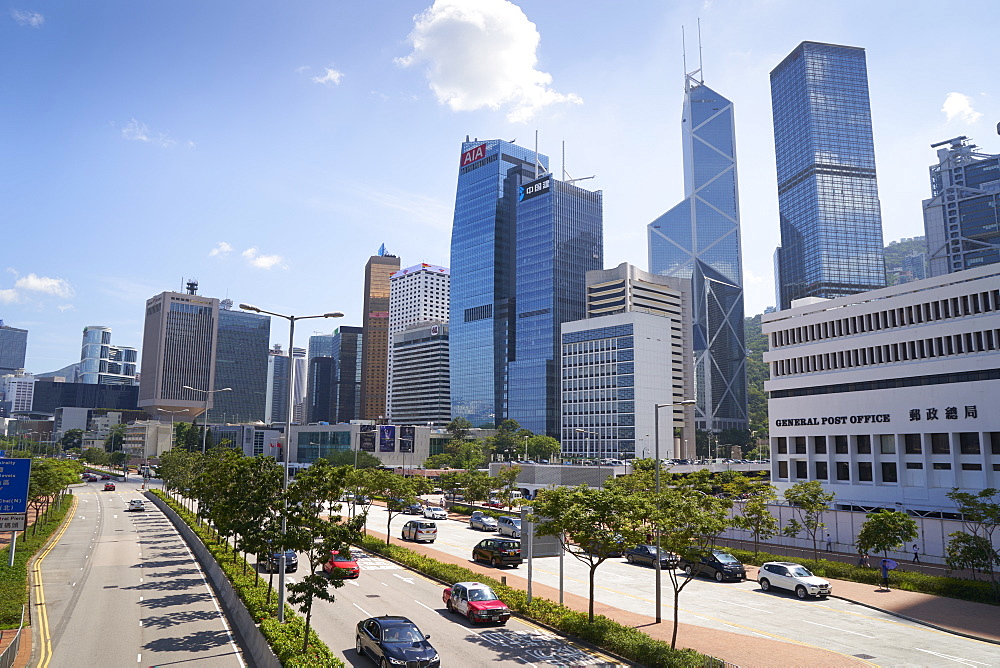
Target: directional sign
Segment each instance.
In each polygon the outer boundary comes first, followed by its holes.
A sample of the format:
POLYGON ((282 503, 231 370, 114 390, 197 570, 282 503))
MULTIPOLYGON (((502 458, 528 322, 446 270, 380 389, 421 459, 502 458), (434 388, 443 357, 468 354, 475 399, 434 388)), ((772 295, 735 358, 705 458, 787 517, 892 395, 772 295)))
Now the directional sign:
POLYGON ((19 513, 27 513, 27 507, 31 460, 26 458, 9 458, 0 460, 0 514, 19 513))
POLYGON ((24 531, 26 528, 26 513, 12 513, 8 514, 0 514, 0 531, 24 531))

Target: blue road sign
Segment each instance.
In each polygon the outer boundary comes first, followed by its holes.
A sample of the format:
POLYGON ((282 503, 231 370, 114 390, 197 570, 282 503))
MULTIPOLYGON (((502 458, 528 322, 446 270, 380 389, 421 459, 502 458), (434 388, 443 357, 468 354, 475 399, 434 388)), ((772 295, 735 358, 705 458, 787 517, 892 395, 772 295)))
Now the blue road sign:
POLYGON ((0 460, 0 513, 27 513, 27 507, 31 460, 26 458, 9 458, 0 460))

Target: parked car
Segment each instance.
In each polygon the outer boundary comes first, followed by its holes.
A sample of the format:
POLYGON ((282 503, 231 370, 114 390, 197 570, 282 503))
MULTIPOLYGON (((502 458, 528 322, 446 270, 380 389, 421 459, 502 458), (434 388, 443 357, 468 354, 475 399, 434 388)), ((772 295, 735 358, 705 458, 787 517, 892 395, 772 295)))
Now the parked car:
POLYGON ((718 550, 712 550, 709 554, 701 556, 697 562, 681 558, 678 566, 690 577, 702 574, 710 575, 720 582, 730 579, 735 580, 746 580, 746 573, 744 565, 729 553, 718 550))
POLYGON ((498 538, 490 538, 480 541, 473 549, 472 558, 473 562, 487 561, 496 567, 507 565, 517 568, 522 562, 520 541, 498 538))
POLYGON ((428 641, 431 636, 423 634, 415 624, 406 617, 385 615, 381 617, 373 617, 360 621, 356 628, 356 650, 359 656, 366 656, 382 667, 392 665, 440 668, 440 661, 438 653, 428 641))
POLYGON ((442 599, 449 611, 466 616, 470 623, 483 622, 496 622, 504 625, 510 617, 511 612, 507 605, 497 596, 489 586, 476 582, 461 582, 444 589, 442 599))
POLYGON ((505 506, 499 499, 492 498, 482 504, 486 507, 501 508, 505 506))
MULTIPOLYGON (((626 551, 625 556, 627 562, 635 564, 643 564, 655 567, 655 562, 657 549, 655 545, 639 545, 626 551)), ((678 557, 674 554, 666 551, 660 548, 660 568, 676 568, 678 561, 678 557)))
POLYGON ((503 536, 509 536, 515 538, 521 538, 521 522, 520 518, 511 516, 503 516, 498 519, 498 533, 503 536))
POLYGON ((407 503, 405 499, 395 498, 389 498, 386 503, 386 507, 387 511, 395 511, 400 512, 404 511, 409 504, 407 503))
POLYGON ((130 512, 133 511, 145 511, 145 507, 144 502, 140 499, 133 499, 128 502, 126 510, 130 512))
POLYGON ((443 508, 435 506, 423 508, 423 517, 430 519, 439 519, 444 520, 448 519, 447 511, 443 508))
POLYGON ((483 531, 498 531, 498 524, 496 519, 490 516, 479 513, 478 515, 474 514, 470 519, 469 523, 471 528, 483 531))
MULTIPOLYGON (((278 572, 280 568, 280 560, 282 553, 281 551, 275 551, 268 555, 265 565, 265 572, 278 572)), ((297 554, 292 550, 285 550, 285 572, 296 572, 298 563, 297 554)))
POLYGON ((103 486, 104 491, 115 491, 116 487, 114 483, 110 482, 106 483, 105 482, 104 488, 103 486))
POLYGON ((403 525, 401 538, 404 540, 411 540, 417 542, 428 542, 433 543, 436 538, 437 532, 437 527, 435 522, 427 520, 410 520, 403 525))
POLYGON ((757 580, 762 590, 769 591, 772 587, 794 591, 799 598, 803 599, 809 596, 828 596, 833 592, 830 582, 814 575, 802 565, 791 562, 766 562, 760 568, 757 580))
POLYGON ((336 550, 331 550, 331 557, 323 566, 323 570, 328 574, 332 574, 336 572, 344 579, 349 579, 358 578, 360 574, 360 570, 356 560, 350 555, 349 551, 345 554, 341 554, 336 550))

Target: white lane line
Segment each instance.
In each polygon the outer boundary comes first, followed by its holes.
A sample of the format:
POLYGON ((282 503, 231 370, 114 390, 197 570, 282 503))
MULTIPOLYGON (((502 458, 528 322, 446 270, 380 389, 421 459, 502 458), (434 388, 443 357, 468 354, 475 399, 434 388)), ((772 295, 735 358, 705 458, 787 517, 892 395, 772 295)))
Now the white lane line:
POLYGON ((141 663, 141 654, 138 654, 137 657, 137 663, 141 663))
POLYGON ((979 665, 984 666, 989 665, 969 659, 964 659, 920 648, 915 648, 915 649, 940 657, 970 666, 974 665, 979 665))
POLYGON ((348 581, 344 581, 348 584, 350 584, 356 587, 360 587, 360 584, 352 580, 346 580, 348 581))
POLYGON ((143 600, 143 596, 140 596, 139 598, 139 602, 142 602, 143 600))
POLYGON ((873 639, 876 637, 861 633, 843 629, 836 627, 826 625, 806 620, 801 620, 803 622, 843 632, 861 636, 868 638, 873 639))
POLYGON ((439 612, 433 608, 430 607, 418 600, 415 600, 415 602, 431 612, 439 612))
POLYGON ((362 613, 368 617, 372 617, 374 616, 356 603, 353 603, 354 606, 359 609, 362 613))
POLYGON ((138 623, 141 628, 143 624, 143 623, 140 619, 138 623))
POLYGON ((397 573, 393 573, 393 577, 394 576, 408 583, 409 584, 414 584, 413 578, 405 577, 397 573))
POLYGON ((725 625, 730 627, 735 628, 742 632, 746 632, 762 637, 767 638, 771 636, 769 636, 749 630, 743 627, 737 626, 732 624, 724 623, 725 625))
POLYGON ((385 582, 381 582, 382 585, 388 587, 390 586, 385 582))
POLYGON ((754 607, 732 602, 726 602, 725 605, 734 605, 736 606, 750 609, 768 614, 773 614, 773 611, 770 611, 754 607))

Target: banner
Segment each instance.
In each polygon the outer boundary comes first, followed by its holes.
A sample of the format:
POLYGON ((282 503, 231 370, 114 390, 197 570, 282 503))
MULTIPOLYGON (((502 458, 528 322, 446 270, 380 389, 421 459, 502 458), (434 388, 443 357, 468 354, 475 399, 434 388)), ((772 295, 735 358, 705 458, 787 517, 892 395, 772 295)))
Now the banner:
POLYGON ((360 425, 359 430, 359 449, 362 451, 371 452, 375 452, 375 425, 360 425))
POLYGON ((415 431, 415 426, 402 426, 400 429, 399 442, 400 440, 399 451, 402 453, 414 453, 415 431))
POLYGON ((391 425, 380 425, 379 430, 380 452, 395 452, 396 448, 395 443, 395 426, 391 425))

